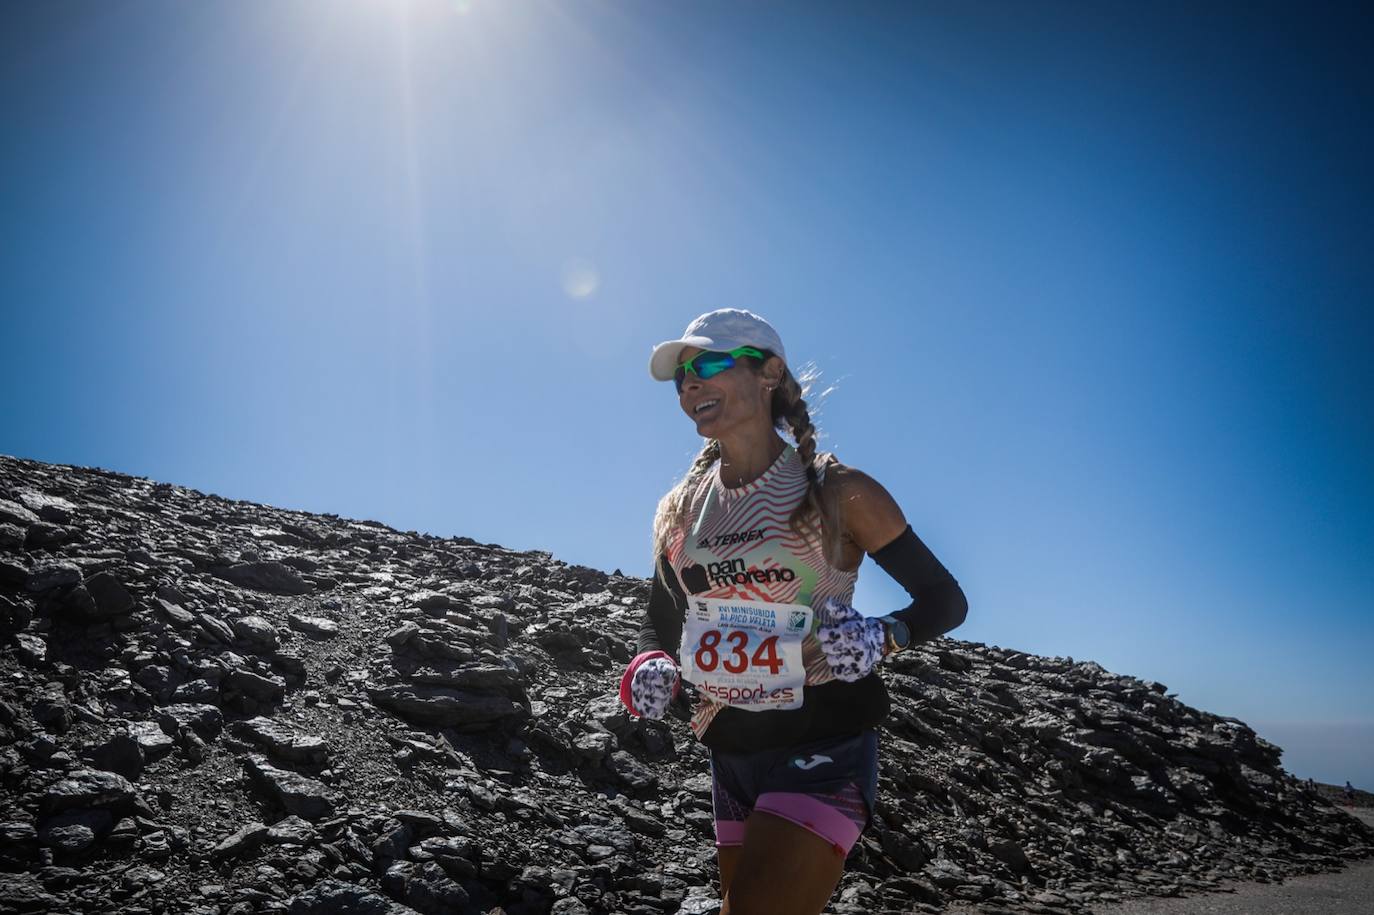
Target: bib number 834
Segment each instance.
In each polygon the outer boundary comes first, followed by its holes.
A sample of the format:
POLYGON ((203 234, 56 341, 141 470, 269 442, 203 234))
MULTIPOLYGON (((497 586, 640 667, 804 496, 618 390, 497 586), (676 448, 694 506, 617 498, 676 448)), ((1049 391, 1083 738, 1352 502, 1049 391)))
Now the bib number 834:
POLYGON ((724 635, 719 629, 708 629, 702 634, 695 652, 695 662, 698 670, 709 673, 720 667, 730 674, 740 674, 752 666, 768 669, 770 675, 776 676, 785 665, 777 653, 778 635, 767 636, 752 653, 748 652, 749 634, 741 630, 733 630, 724 635), (722 658, 721 640, 729 643, 724 652, 726 656, 722 658))

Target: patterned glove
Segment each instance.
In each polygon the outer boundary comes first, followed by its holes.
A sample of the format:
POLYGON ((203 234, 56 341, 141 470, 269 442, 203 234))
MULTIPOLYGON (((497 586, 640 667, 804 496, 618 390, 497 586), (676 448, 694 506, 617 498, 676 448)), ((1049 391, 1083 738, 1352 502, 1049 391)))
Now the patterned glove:
POLYGON ((676 664, 667 653, 660 651, 643 653, 630 662, 621 681, 620 698, 632 714, 645 718, 662 719, 680 684, 679 670, 676 664))
POLYGON ((836 677, 849 683, 865 677, 883 657, 886 635, 882 622, 875 618, 865 618, 853 608, 830 597, 817 615, 822 624, 815 634, 836 677))

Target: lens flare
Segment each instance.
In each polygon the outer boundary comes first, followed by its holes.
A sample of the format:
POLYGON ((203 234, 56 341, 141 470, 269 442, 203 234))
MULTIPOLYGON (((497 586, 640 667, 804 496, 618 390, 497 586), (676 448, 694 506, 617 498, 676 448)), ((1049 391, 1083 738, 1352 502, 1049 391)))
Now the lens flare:
POLYGON ((582 258, 570 258, 564 263, 562 273, 562 286, 565 293, 573 299, 586 299, 593 295, 599 286, 600 280, 599 274, 594 264, 582 258))

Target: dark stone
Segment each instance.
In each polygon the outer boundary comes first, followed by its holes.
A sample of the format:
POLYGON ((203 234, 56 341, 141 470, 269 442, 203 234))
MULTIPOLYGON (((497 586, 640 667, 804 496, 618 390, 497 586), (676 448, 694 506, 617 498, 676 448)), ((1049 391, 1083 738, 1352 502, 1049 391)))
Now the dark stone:
POLYGON ((200 632, 212 643, 230 644, 235 641, 233 630, 223 621, 205 613, 197 613, 196 618, 200 632))
POLYGON ((1004 863, 1014 873, 1019 875, 1032 873, 1033 869, 1021 846, 1017 842, 1010 840, 1005 840, 988 843, 988 850, 993 856, 1004 863))
POLYGON ((413 683, 448 686, 484 692, 502 692, 518 697, 523 695, 520 674, 507 667, 477 662, 457 662, 442 658, 422 659, 401 656, 393 659, 393 667, 413 683))
POLYGON ((446 915, 467 910, 469 905, 469 897, 464 888, 452 880, 437 863, 429 862, 423 864, 409 861, 398 861, 390 866, 382 879, 382 888, 392 896, 425 915, 446 915))
POLYGON ((65 911, 65 907, 62 899, 47 892, 32 874, 6 874, 0 873, 0 911, 6 912, 23 913, 53 913, 65 911))
POLYGON ((136 797, 135 789, 129 781, 117 773, 94 769, 78 769, 47 788, 41 799, 42 810, 56 812, 79 807, 97 807, 115 810, 126 810, 133 807, 136 797))
POLYGON ((100 837, 109 832, 113 824, 113 815, 106 809, 77 809, 63 812, 43 820, 38 829, 38 837, 41 844, 71 854, 82 852, 97 842, 100 837))
POLYGON ((0 584, 16 587, 26 586, 30 574, 28 568, 21 564, 4 557, 0 556, 0 584))
POLYGON ((413 722, 463 730, 489 728, 508 721, 522 721, 529 714, 525 708, 505 697, 476 693, 440 686, 415 685, 411 686, 367 686, 367 693, 375 704, 413 722))
POLYGON ((85 580, 85 587, 95 601, 98 617, 103 619, 128 613, 134 609, 135 601, 123 584, 110 572, 101 571, 85 580))
POLYGON ((288 727, 265 717, 257 717, 235 723, 231 729, 235 736, 260 747, 279 760, 310 765, 324 765, 328 760, 329 751, 327 744, 319 737, 297 734, 288 727))
POLYGON ((328 796, 325 786, 320 782, 294 772, 274 767, 261 756, 250 756, 242 761, 255 787, 277 802, 290 813, 312 821, 333 815, 334 805, 328 796))
POLYGON ((18 552, 24 548, 27 538, 27 532, 25 528, 11 523, 0 522, 0 550, 18 552))
POLYGON ((286 682, 278 677, 261 675, 244 668, 238 668, 230 672, 224 680, 224 684, 259 702, 271 705, 280 703, 285 695, 286 682))
POLYGON ((41 520, 38 515, 21 505, 6 499, 0 499, 0 523, 4 523, 24 527, 37 523, 41 520))
POLYGON ((308 616, 292 613, 288 615, 288 625, 294 630, 314 636, 325 638, 330 638, 338 635, 339 631, 338 625, 332 621, 321 617, 308 616))
POLYGON ((179 703, 157 709, 155 713, 158 723, 166 734, 174 738, 179 738, 189 730, 203 740, 211 740, 218 736, 223 726, 223 715, 219 708, 213 705, 190 703, 179 703))
POLYGON ((191 628, 196 622, 196 616, 178 604, 159 597, 155 601, 156 606, 165 619, 175 627, 183 630, 191 628))
POLYGON ((31 667, 41 667, 47 659, 48 645, 44 639, 38 636, 22 632, 15 635, 16 652, 20 659, 27 665, 31 667))
POLYGON ((38 521, 27 529, 24 541, 25 548, 32 550, 52 547, 67 541, 73 535, 70 530, 60 525, 45 521, 38 521))
POLYGON ((44 564, 37 566, 27 573, 25 588, 32 593, 43 593, 59 588, 74 586, 82 580, 81 568, 73 563, 64 561, 44 564))
POLYGON ((258 822, 249 824, 223 839, 210 852, 211 859, 222 860, 250 855, 256 851, 266 839, 269 829, 265 824, 258 822))
POLYGON ((289 900, 287 911, 291 915, 411 915, 414 910, 386 898, 375 892, 357 884, 331 879, 320 882, 289 900))
POLYGON ((258 650, 268 652, 275 651, 279 646, 279 636, 275 628, 267 621, 259 616, 251 615, 232 621, 232 630, 239 640, 246 645, 258 650))
POLYGON ((145 763, 145 755, 142 745, 127 731, 122 731, 113 735, 106 740, 88 748, 88 758, 96 768, 115 772, 130 779, 136 779, 141 772, 145 763))
POLYGON ((412 595, 410 599, 413 604, 421 609, 428 611, 433 610, 446 610, 452 608, 457 608, 461 606, 457 600, 449 594, 433 591, 424 591, 412 595))
POLYGON ((299 595, 309 593, 313 588, 310 582, 304 580, 296 570, 280 562, 268 561, 266 562, 248 562, 212 569, 212 573, 218 577, 244 588, 270 593, 286 595, 299 595))
POLYGON ((78 506, 64 498, 34 491, 25 491, 18 494, 18 501, 42 519, 60 524, 70 524, 78 514, 78 506))
POLYGON ((158 724, 153 722, 142 721, 130 723, 129 728, 129 733, 138 744, 143 753, 146 762, 153 762, 163 757, 175 747, 175 741, 158 724))
POLYGON ((60 682, 51 682, 44 686, 31 707, 31 713, 35 722, 55 733, 66 733, 72 721, 72 711, 63 686, 60 682))
POLYGON ((269 843, 306 845, 315 841, 317 834, 315 827, 309 822, 296 816, 292 815, 272 825, 268 830, 266 839, 269 843))
POLYGON ((196 679, 177 686, 171 693, 171 702, 178 704, 214 704, 220 701, 220 687, 206 679, 196 679))
POLYGON ((26 862, 32 858, 37 849, 38 841, 37 831, 33 823, 25 821, 0 822, 0 861, 7 860, 16 863, 26 862))

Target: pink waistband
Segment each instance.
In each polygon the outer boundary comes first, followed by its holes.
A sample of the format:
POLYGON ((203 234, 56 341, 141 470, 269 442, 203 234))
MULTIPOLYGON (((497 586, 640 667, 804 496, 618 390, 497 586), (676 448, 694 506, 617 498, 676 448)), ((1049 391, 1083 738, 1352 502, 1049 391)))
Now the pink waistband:
MULTIPOLYGON (((769 792, 760 795, 754 809, 784 819, 817 835, 834 846, 838 854, 847 855, 860 836, 863 828, 843 812, 816 796, 793 792, 769 792)), ((717 846, 741 845, 744 841, 745 827, 741 821, 716 820, 717 846)))

